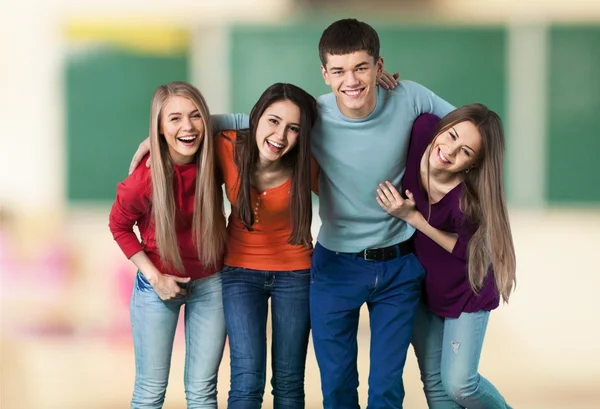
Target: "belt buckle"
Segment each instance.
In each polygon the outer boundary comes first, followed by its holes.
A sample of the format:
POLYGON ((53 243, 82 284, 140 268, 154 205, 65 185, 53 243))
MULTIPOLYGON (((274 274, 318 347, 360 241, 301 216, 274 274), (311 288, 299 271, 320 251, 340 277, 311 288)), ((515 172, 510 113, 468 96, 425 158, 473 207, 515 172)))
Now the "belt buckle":
POLYGON ((367 255, 369 250, 379 250, 377 249, 365 249, 364 252, 363 257, 365 261, 378 261, 378 259, 376 258, 369 258, 367 255))

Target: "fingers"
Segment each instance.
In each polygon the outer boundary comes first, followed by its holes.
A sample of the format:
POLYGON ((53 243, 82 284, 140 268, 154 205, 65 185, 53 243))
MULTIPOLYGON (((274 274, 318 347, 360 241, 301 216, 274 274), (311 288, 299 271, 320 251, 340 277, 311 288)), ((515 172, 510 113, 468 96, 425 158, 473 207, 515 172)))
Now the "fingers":
POLYGON ((386 89, 394 89, 397 85, 398 84, 395 77, 392 74, 384 70, 380 78, 379 78, 377 83, 381 86, 386 89))
POLYGON ((393 89, 397 87, 398 83, 397 78, 399 77, 399 73, 392 74, 387 71, 384 71, 380 79, 379 84, 380 85, 386 89, 393 89))
POLYGON ((391 204, 401 205, 403 200, 391 183, 387 182, 385 184, 380 182, 379 186, 378 193, 381 192, 383 194, 383 198, 380 194, 385 204, 387 200, 391 204))
MULTIPOLYGON (((144 141, 141 142, 131 161, 129 169, 129 174, 133 173, 142 160, 144 156, 150 152, 150 141, 148 136, 144 141)), ((146 165, 149 169, 150 165, 150 161, 149 158, 146 162, 146 165)))
POLYGON ((391 207, 392 205, 391 201, 392 199, 391 195, 388 195, 386 191, 388 190, 380 184, 380 188, 377 189, 377 193, 379 198, 383 204, 387 207, 391 207))
POLYGON ((136 168, 140 160, 138 157, 137 153, 135 154, 130 164, 129 169, 129 175, 131 175, 136 168))
POLYGON ((402 201, 403 199, 399 192, 398 191, 395 187, 390 181, 386 181, 385 184, 385 185, 388 189, 394 198, 395 201, 402 201))
POLYGON ((170 277, 175 281, 181 283, 187 283, 190 281, 190 277, 183 277, 171 275, 166 275, 170 277))
POLYGON ((414 198, 412 192, 411 192, 407 189, 405 192, 405 193, 407 197, 410 201, 414 201, 414 198))
POLYGON ((189 283, 191 279, 188 277, 181 277, 172 275, 164 274, 163 277, 167 280, 164 280, 164 284, 160 288, 156 290, 159 295, 161 299, 166 300, 175 299, 184 297, 188 294, 188 290, 181 285, 184 284, 189 283))

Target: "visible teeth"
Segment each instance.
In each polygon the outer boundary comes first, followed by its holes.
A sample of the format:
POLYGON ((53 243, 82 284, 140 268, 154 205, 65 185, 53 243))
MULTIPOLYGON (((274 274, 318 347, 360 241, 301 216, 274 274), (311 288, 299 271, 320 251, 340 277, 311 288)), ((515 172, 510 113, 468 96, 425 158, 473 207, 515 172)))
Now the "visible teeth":
POLYGON ((269 140, 267 140, 268 143, 278 148, 280 148, 280 149, 284 147, 284 145, 273 142, 269 140))
POLYGON ((439 150, 439 154, 442 160, 446 162, 450 162, 449 161, 443 154, 441 150, 439 150))
POLYGON ((177 138, 180 140, 186 142, 190 142, 196 139, 196 137, 180 137, 182 138, 177 138))
POLYGON ((360 94, 361 90, 346 90, 345 93, 350 96, 356 96, 360 94))

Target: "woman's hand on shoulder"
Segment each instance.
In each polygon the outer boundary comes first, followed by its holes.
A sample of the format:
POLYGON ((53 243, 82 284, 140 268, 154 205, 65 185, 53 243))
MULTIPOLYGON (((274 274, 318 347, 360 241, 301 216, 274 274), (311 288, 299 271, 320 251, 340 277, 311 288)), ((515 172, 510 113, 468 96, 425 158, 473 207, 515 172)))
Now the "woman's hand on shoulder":
MULTIPOLYGON (((132 174, 133 172, 138 166, 142 160, 150 151, 150 138, 148 137, 141 142, 131 161, 129 169, 129 174, 132 174)), ((146 162, 146 166, 150 168, 150 157, 146 162)))
POLYGON ((400 74, 398 73, 393 74, 385 70, 383 70, 382 74, 377 80, 377 85, 382 87, 386 89, 395 89, 398 85, 398 79, 400 74))

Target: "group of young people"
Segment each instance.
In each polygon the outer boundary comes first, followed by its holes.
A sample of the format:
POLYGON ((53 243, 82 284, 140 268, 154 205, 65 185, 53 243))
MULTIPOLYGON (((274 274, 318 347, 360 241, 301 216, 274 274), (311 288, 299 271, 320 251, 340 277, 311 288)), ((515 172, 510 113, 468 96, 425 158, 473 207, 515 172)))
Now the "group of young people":
POLYGON ((131 301, 131 319, 137 370, 131 408, 161 408, 165 397, 175 330, 181 306, 185 305, 186 356, 184 382, 188 408, 217 408, 217 374, 227 336, 230 350, 231 374, 228 409, 261 408, 266 380, 268 303, 271 299, 273 407, 277 409, 305 408, 305 364, 310 332, 320 372, 324 408, 358 409, 357 334, 361 306, 368 305, 371 334, 368 409, 402 408, 404 396, 402 374, 409 345, 414 345, 429 408, 511 408, 494 386, 477 372, 489 313, 510 296, 515 283, 515 257, 503 188, 504 135, 500 118, 481 103, 455 108, 418 83, 397 80, 383 69, 378 35, 370 25, 351 18, 334 22, 323 32, 319 44, 322 77, 333 92, 316 99, 295 85, 278 83, 267 88, 248 115, 212 115, 199 90, 184 81, 160 86, 152 96, 150 135, 135 154, 129 176, 117 186, 117 193, 108 224, 118 245, 138 268, 131 301), (318 195, 321 226, 314 249, 311 235, 312 191, 318 195), (222 184, 233 209, 226 224, 223 208, 222 184), (138 225, 141 243, 132 227, 138 225))

